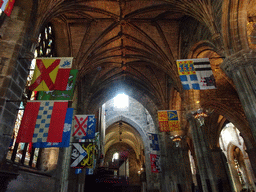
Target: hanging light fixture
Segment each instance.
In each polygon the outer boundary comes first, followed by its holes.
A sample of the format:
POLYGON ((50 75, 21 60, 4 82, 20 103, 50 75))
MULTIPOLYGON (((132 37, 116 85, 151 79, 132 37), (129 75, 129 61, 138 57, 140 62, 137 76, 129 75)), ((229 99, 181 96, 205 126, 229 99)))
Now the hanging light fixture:
POLYGON ((213 113, 214 109, 213 110, 209 110, 201 108, 199 108, 194 114, 194 118, 197 119, 200 124, 200 128, 201 127, 205 124, 205 118, 209 116, 209 115, 213 113))

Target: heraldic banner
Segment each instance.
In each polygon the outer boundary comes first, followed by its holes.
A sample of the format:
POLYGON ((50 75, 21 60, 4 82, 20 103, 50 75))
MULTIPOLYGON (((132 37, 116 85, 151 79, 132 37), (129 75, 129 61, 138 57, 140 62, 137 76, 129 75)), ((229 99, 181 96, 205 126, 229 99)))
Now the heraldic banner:
POLYGON ((30 142, 34 143, 41 142, 62 142, 63 131, 68 105, 68 101, 29 101, 26 105, 23 117, 21 123, 17 138, 17 143, 22 142, 28 143, 30 142))
POLYGON ((74 126, 74 132, 72 136, 83 139, 94 139, 95 135, 95 131, 96 123, 95 115, 76 115, 74 119, 75 119, 74 126))
POLYGON ((199 58, 197 59, 192 59, 178 60, 176 61, 177 65, 178 71, 183 88, 185 90, 193 89, 198 90, 212 89, 216 89, 215 80, 214 76, 213 75, 209 59, 207 58, 199 58))
POLYGON ((62 58, 44 58, 36 59, 36 64, 34 74, 29 89, 32 91, 43 91, 58 90, 62 90, 62 91, 66 90, 70 72, 72 66, 72 62, 73 58, 71 57, 64 57, 62 58))
POLYGON ((161 172, 160 159, 160 155, 152 154, 150 154, 151 168, 151 172, 155 173, 159 173, 161 172))
POLYGON ((159 110, 158 113, 158 118, 160 131, 163 132, 175 131, 180 130, 180 124, 179 124, 177 111, 167 110, 159 110))
POLYGON ((33 147, 36 148, 40 148, 57 147, 69 147, 70 141, 71 130, 72 124, 73 113, 74 109, 72 108, 68 108, 67 111, 64 125, 62 138, 62 142, 45 142, 33 143, 33 147))
POLYGON ((8 16, 10 16, 11 13, 14 5, 15 0, 0 0, 0 9, 8 16))
POLYGON ((84 142, 86 143, 72 143, 71 161, 71 165, 69 165, 73 168, 93 168, 94 156, 95 146, 93 143, 89 142, 84 142))
POLYGON ((159 151, 159 147, 158 136, 157 134, 149 133, 149 139, 151 142, 150 143, 150 147, 152 150, 159 151))
POLYGON ((57 90, 51 91, 39 91, 37 99, 40 100, 71 100, 73 99, 73 95, 76 81, 76 77, 77 77, 78 70, 72 69, 70 72, 70 73, 66 90, 62 91, 57 90))

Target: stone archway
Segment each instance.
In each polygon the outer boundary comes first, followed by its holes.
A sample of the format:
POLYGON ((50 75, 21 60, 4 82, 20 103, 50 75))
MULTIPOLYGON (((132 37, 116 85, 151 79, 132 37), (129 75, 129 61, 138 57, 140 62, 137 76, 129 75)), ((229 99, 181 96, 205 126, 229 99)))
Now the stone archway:
POLYGON ((133 148, 129 145, 123 142, 121 143, 116 143, 111 146, 108 150, 105 155, 105 162, 109 162, 108 163, 110 167, 110 164, 116 162, 112 160, 114 154, 117 153, 120 155, 116 161, 119 162, 120 159, 124 161, 122 165, 119 168, 118 172, 118 176, 123 177, 129 177, 129 184, 132 185, 141 185, 140 178, 138 172, 142 166, 143 164, 143 160, 141 159, 137 159, 136 154, 133 148), (126 156, 124 160, 122 156, 121 158, 123 152, 127 152, 127 158, 126 156))
POLYGON ((220 141, 220 146, 224 154, 226 155, 229 168, 231 175, 233 186, 237 192, 244 188, 249 189, 255 189, 253 173, 250 161, 247 154, 246 149, 245 142, 241 136, 239 131, 232 123, 228 123, 222 130, 220 136, 219 143, 220 141))
POLYGON ((151 153, 150 146, 150 140, 148 139, 149 133, 158 133, 158 130, 152 117, 145 107, 139 102, 133 98, 129 97, 129 107, 125 110, 118 111, 114 106, 114 99, 110 100, 104 104, 103 113, 105 117, 105 135, 104 150, 106 155, 114 146, 122 145, 124 144, 128 146, 133 151, 136 158, 137 164, 141 168, 145 166, 145 170, 148 189, 153 188, 153 183, 158 180, 160 176, 155 177, 151 171, 150 154, 151 153))

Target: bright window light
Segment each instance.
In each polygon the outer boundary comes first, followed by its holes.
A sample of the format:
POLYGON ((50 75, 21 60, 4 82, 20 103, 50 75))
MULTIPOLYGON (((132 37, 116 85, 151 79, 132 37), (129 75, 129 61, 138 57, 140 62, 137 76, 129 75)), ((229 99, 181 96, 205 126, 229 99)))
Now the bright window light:
POLYGON ((112 160, 113 163, 115 161, 113 160, 118 160, 119 158, 119 153, 115 152, 117 153, 114 153, 112 160))
POLYGON ((124 94, 118 94, 114 99, 114 107, 119 108, 123 108, 121 109, 126 108, 128 107, 128 96, 124 94))

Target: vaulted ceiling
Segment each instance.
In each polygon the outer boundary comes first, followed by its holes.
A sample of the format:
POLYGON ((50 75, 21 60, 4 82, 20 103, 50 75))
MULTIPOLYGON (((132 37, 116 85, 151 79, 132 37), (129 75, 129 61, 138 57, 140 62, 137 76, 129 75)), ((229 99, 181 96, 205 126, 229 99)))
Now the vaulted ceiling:
MULTIPOLYGON (((237 104, 238 98, 233 83, 219 67, 222 61, 218 56, 225 56, 224 47, 231 51, 223 42, 232 45, 233 41, 228 33, 222 34, 222 1, 218 0, 113 0, 42 0, 38 3, 33 35, 36 40, 41 29, 48 23, 52 23, 55 33, 56 50, 57 56, 74 56, 74 68, 79 69, 78 85, 79 89, 79 111, 94 113, 104 103, 115 96, 120 90, 134 98, 145 106, 151 115, 155 115, 158 109, 180 109, 181 105, 179 93, 183 92, 175 61, 181 59, 204 57, 212 57, 217 59, 210 60, 218 88, 215 92, 205 90, 201 98, 203 104, 203 98, 209 106, 222 106, 225 110, 240 111, 240 106, 234 105, 227 106, 226 99, 233 100, 237 104), (212 105, 209 101, 221 101, 212 105), (219 104, 223 101, 223 106, 219 104)), ((225 1, 226 7, 232 1, 225 1)), ((239 46, 236 40, 237 48, 239 46)))
POLYGON ((121 121, 111 125, 106 131, 105 143, 106 143, 104 148, 105 152, 106 153, 110 147, 111 146, 117 143, 125 143, 132 147, 136 154, 137 158, 138 159, 139 159, 139 155, 141 155, 141 151, 145 150, 144 149, 144 147, 142 139, 139 133, 132 127, 128 124, 124 122, 121 121))
MULTIPOLYGON (((145 98, 154 102, 158 108, 168 108, 170 91, 174 89, 181 91, 181 86, 177 72, 175 60, 181 57, 188 57, 189 50, 188 45, 203 40, 211 39, 211 33, 217 33, 216 29, 210 27, 211 31, 206 28, 212 24, 206 23, 206 19, 212 16, 207 6, 199 0, 194 2, 182 1, 154 1, 148 0, 144 1, 132 0, 113 0, 103 1, 97 0, 65 1, 49 0, 46 2, 40 2, 38 8, 38 12, 41 17, 38 19, 37 26, 44 26, 48 21, 52 23, 56 32, 56 44, 57 56, 73 56, 75 68, 79 69, 79 77, 83 84, 86 90, 83 94, 85 100, 90 101, 94 100, 93 105, 100 102, 104 103, 108 97, 105 97, 115 90, 122 88, 128 90, 133 90, 130 96, 137 98, 145 98), (200 28, 201 32, 193 38, 192 36, 188 36, 190 39, 182 39, 183 35, 187 36, 188 31, 191 27, 195 27, 200 28), (182 26, 186 23, 186 31, 182 26), (197 11, 203 11, 200 15, 197 11), (190 17, 192 14, 194 18, 190 17)), ((207 49, 215 49, 209 43, 207 49)))

